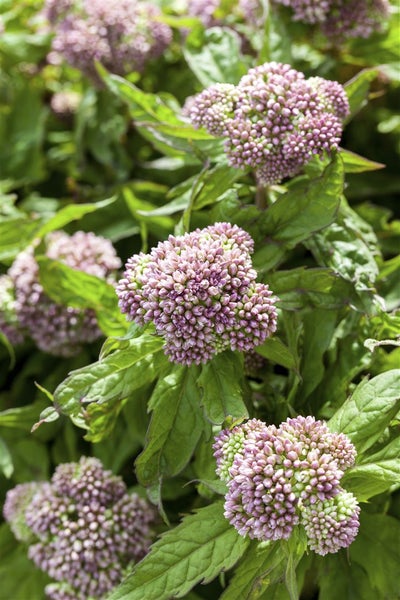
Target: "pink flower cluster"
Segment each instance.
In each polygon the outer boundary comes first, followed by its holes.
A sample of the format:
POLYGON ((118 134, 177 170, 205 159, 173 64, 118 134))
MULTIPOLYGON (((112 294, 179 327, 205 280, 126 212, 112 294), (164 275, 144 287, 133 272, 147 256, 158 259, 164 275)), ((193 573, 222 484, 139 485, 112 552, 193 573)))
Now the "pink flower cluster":
MULTIPOLYGON (((18 255, 8 273, 13 285, 15 297, 13 309, 20 327, 33 339, 39 349, 60 356, 71 356, 79 352, 83 343, 89 343, 99 338, 101 334, 94 311, 67 307, 57 303, 47 296, 40 282, 39 275, 39 268, 34 255, 34 248, 31 247, 18 255)), ((73 268, 112 282, 116 271, 121 264, 110 241, 92 233, 78 232, 70 236, 63 232, 59 231, 48 234, 45 253, 48 258, 56 259, 73 268)), ((0 319, 0 328, 7 332, 3 327, 0 319)), ((0 316, 4 309, 0 306, 0 316)), ((13 341, 20 341, 14 337, 13 341)))
POLYGON ((350 111, 345 91, 339 83, 316 77, 306 80, 304 74, 293 69, 287 64, 270 62, 251 69, 239 82, 237 86, 216 83, 190 99, 182 112, 188 116, 195 127, 205 127, 211 134, 225 137, 225 148, 230 164, 239 168, 249 167, 254 170, 258 181, 263 185, 276 183, 287 177, 295 176, 312 157, 337 149, 342 133, 342 121, 350 111))
POLYGON ((368 38, 375 32, 379 32, 384 22, 389 16, 390 6, 388 0, 272 0, 276 3, 289 7, 293 12, 293 20, 311 24, 319 24, 323 33, 334 42, 340 43, 349 38, 368 38))
POLYGON ((46 595, 52 600, 74 600, 101 599, 121 581, 125 570, 128 565, 138 561, 147 553, 151 542, 150 524, 154 521, 154 512, 146 502, 135 494, 129 494, 121 478, 104 469, 100 461, 94 458, 82 457, 79 463, 66 463, 58 466, 50 482, 20 484, 8 492, 4 507, 4 515, 18 539, 29 542, 28 555, 38 567, 56 581, 46 587, 46 595))
POLYGON ((61 56, 71 65, 96 81, 97 77, 94 61, 98 61, 112 72, 123 75, 133 71, 142 72, 147 62, 151 59, 160 57, 172 40, 172 30, 158 19, 161 14, 160 10, 153 4, 137 0, 64 0, 46 0, 45 13, 55 32, 50 60, 58 62, 61 56))
POLYGON ((324 422, 308 417, 297 416, 281 424, 278 428, 255 419, 229 430, 222 431, 217 437, 213 447, 219 477, 227 483, 228 489, 225 499, 225 516, 241 535, 263 541, 289 538, 295 526, 299 524, 305 528, 310 548, 319 554, 324 555, 349 546, 357 535, 359 524, 358 518, 360 510, 356 498, 341 487, 340 482, 345 470, 354 464, 356 453, 355 448, 344 434, 331 433, 324 422))
POLYGON ((237 226, 226 223, 217 223, 211 226, 177 237, 171 235, 166 242, 161 242, 148 254, 139 253, 128 260, 125 272, 117 287, 120 309, 141 326, 152 321, 158 334, 165 339, 165 352, 173 362, 189 365, 204 363, 211 359, 214 355, 227 349, 247 351, 262 343, 276 328, 277 315, 272 294, 267 285, 255 282, 257 274, 252 266, 251 257, 253 242, 249 234, 237 226))

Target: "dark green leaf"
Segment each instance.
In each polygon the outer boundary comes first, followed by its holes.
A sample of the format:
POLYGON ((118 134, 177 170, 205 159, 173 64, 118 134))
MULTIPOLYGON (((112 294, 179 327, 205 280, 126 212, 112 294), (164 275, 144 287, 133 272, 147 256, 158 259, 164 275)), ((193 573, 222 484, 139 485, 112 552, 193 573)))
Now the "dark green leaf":
MULTIPOLYGON (((400 560, 400 524, 397 519, 383 514, 368 514, 363 512, 360 518, 361 524, 359 534, 349 549, 351 564, 355 562, 363 568, 371 589, 375 591, 375 596, 371 596, 371 600, 382 599, 397 599, 400 595, 400 586, 398 574, 398 567, 400 560)), ((359 599, 365 596, 358 596, 359 599)))
POLYGON ((282 341, 278 336, 269 337, 262 345, 256 347, 256 352, 267 359, 294 371, 298 371, 298 358, 282 341))
POLYGON ((171 477, 179 473, 189 461, 199 440, 203 427, 202 412, 200 406, 200 393, 196 384, 197 374, 197 368, 193 367, 174 366, 170 373, 163 379, 158 382, 149 402, 149 407, 153 412, 144 450, 136 462, 136 471, 139 481, 146 486, 152 485, 163 478, 171 477))
POLYGON ((198 510, 195 514, 185 517, 180 525, 164 534, 152 547, 150 552, 134 569, 132 574, 109 595, 109 600, 167 600, 172 597, 182 597, 200 581, 207 583, 224 571, 231 568, 242 555, 248 544, 248 540, 240 536, 223 515, 223 503, 219 502, 198 510))
POLYGON ((318 560, 320 565, 318 581, 320 588, 318 600, 337 600, 341 598, 348 600, 384 600, 376 595, 376 590, 372 589, 366 573, 357 563, 351 562, 344 552, 340 552, 337 554, 329 555, 318 560))
POLYGON ((330 269, 316 268, 308 269, 304 267, 300 267, 292 270, 284 270, 274 273, 269 274, 267 279, 271 289, 279 298, 278 305, 287 310, 297 310, 307 306, 318 308, 332 309, 347 305, 354 305, 354 293, 352 285, 330 269))
POLYGON ((222 424, 227 417, 231 417, 235 420, 243 420, 248 418, 248 412, 243 400, 242 378, 243 368, 240 355, 227 350, 226 352, 219 354, 202 367, 201 375, 198 379, 198 384, 201 390, 201 403, 204 408, 207 417, 213 424, 222 424))
POLYGON ((378 73, 377 69, 369 68, 361 71, 353 78, 344 85, 349 100, 350 108, 350 118, 352 117, 366 104, 371 82, 377 77, 378 73))

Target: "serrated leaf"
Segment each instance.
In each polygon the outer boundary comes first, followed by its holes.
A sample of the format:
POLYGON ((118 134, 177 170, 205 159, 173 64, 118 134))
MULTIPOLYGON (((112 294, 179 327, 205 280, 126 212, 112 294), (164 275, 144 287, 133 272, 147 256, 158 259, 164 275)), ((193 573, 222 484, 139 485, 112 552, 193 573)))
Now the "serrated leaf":
POLYGON ((344 487, 355 494, 359 501, 365 501, 375 495, 390 489, 394 485, 400 485, 400 437, 395 439, 378 452, 372 455, 364 456, 357 465, 346 472, 342 481, 344 487))
POLYGON ((318 600, 337 600, 341 598, 348 600, 383 600, 383 598, 376 595, 376 590, 372 590, 370 583, 364 569, 352 561, 350 562, 348 556, 344 553, 340 552, 336 554, 330 554, 322 558, 318 558, 318 576, 319 591, 318 600))
POLYGON ((286 565, 286 557, 281 544, 272 542, 264 546, 256 543, 252 543, 234 574, 229 585, 220 597, 220 600, 256 600, 266 593, 269 587, 284 576, 286 565))
POLYGON ((378 375, 370 380, 363 380, 356 388, 354 392, 329 421, 329 430, 345 433, 355 445, 359 454, 363 453, 377 441, 392 419, 400 409, 400 369, 395 369, 378 375))
POLYGON ((207 87, 216 83, 228 83, 237 84, 247 70, 247 66, 245 65, 240 51, 241 41, 237 33, 231 29, 216 27, 211 27, 204 31, 204 35, 201 44, 192 44, 189 37, 186 44, 183 49, 184 56, 190 68, 202 85, 207 87))
POLYGON ((351 305, 355 304, 354 291, 352 285, 330 269, 318 268, 309 268, 301 267, 290 270, 282 270, 268 275, 267 281, 271 289, 278 297, 278 305, 287 310, 298 310, 304 307, 310 307, 330 309, 338 308, 342 306, 351 305))
POLYGON ((164 534, 152 547, 150 552, 134 569, 132 574, 118 587, 110 595, 108 600, 166 600, 172 597, 181 598, 200 581, 207 583, 224 571, 230 569, 243 554, 248 544, 248 540, 240 536, 223 515, 223 502, 218 502, 200 509, 195 514, 185 517, 180 525, 164 534))
POLYGON ((203 429, 203 420, 200 405, 200 393, 196 384, 197 374, 197 368, 192 367, 174 366, 171 372, 163 379, 158 381, 148 405, 153 412, 148 432, 146 438, 145 448, 136 461, 136 474, 141 484, 145 486, 153 485, 162 478, 171 477, 179 473, 189 461, 197 444, 203 429))
POLYGON ((72 268, 60 261, 53 260, 43 256, 37 256, 36 260, 39 266, 40 281, 46 293, 56 302, 63 305, 81 309, 91 309, 95 310, 99 326, 106 335, 121 335, 126 332, 128 325, 126 320, 118 308, 118 299, 114 288, 111 284, 100 278, 72 268))
POLYGON ((394 599, 400 597, 400 586, 398 574, 398 567, 400 560, 400 524, 398 520, 385 514, 369 514, 362 512, 360 518, 360 531, 349 549, 351 563, 355 562, 363 568, 370 586, 376 594, 374 598, 394 599))
POLYGON ((242 378, 243 368, 239 354, 236 354, 230 351, 219 354, 206 364, 202 366, 201 374, 198 379, 198 384, 201 390, 201 403, 204 408, 207 417, 213 424, 222 424, 226 418, 231 417, 235 420, 243 420, 248 418, 248 412, 243 400, 242 378))
POLYGON ((54 230, 61 229, 66 225, 75 220, 78 220, 87 214, 94 212, 115 202, 116 198, 112 198, 101 201, 85 204, 72 204, 62 208, 37 231, 36 237, 41 237, 54 230))
POLYGON ((56 407, 66 414, 80 427, 90 430, 90 419, 88 418, 87 407, 90 403, 106 404, 110 403, 110 411, 115 410, 115 404, 128 397, 131 392, 154 380, 164 367, 167 361, 161 349, 163 345, 163 339, 145 333, 141 337, 130 340, 128 347, 116 351, 108 355, 104 359, 72 372, 56 389, 54 393, 54 402, 56 407))
POLYGON ((340 157, 337 153, 324 170, 322 176, 313 180, 299 183, 282 196, 260 216, 260 229, 262 234, 267 237, 266 244, 282 244, 287 248, 292 248, 298 243, 306 239, 313 233, 328 226, 334 219, 339 206, 343 189, 343 179, 344 175, 343 164, 340 157))

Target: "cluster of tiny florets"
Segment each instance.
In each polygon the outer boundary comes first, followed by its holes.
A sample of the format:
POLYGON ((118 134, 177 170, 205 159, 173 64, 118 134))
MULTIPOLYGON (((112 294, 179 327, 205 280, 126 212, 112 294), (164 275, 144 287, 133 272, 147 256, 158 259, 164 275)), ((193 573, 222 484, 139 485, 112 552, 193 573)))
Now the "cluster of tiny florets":
POLYGON ((5 335, 9 342, 13 345, 21 344, 24 340, 24 332, 16 312, 15 295, 13 281, 9 275, 0 275, 0 332, 5 335))
POLYGON ((24 519, 26 527, 30 532, 28 555, 38 567, 57 582, 46 587, 46 594, 52 600, 82 600, 102 598, 121 581, 127 567, 141 559, 148 551, 151 541, 150 525, 154 519, 153 511, 146 502, 135 494, 129 494, 121 478, 104 469, 100 461, 94 458, 82 457, 79 463, 69 463, 58 466, 50 483, 20 485, 8 492, 3 514, 14 530, 16 520, 24 519), (24 488, 32 485, 37 487, 24 488))
POLYGON ((255 282, 257 274, 253 268, 250 255, 253 250, 253 241, 247 232, 237 226, 226 223, 217 223, 204 229, 180 236, 170 236, 167 241, 161 242, 148 254, 137 254, 128 260, 125 272, 117 287, 120 309, 140 326, 153 321, 157 333, 165 339, 165 352, 173 362, 189 365, 204 363, 218 353, 227 349, 247 351, 262 343, 276 328, 277 315, 272 294, 267 285, 255 282))
POLYGON ((249 167, 254 169, 258 182, 265 185, 279 182, 284 178, 297 174, 312 157, 337 149, 342 133, 342 120, 350 110, 345 90, 339 83, 316 77, 306 80, 303 73, 296 71, 286 64, 271 62, 251 69, 236 86, 221 84, 214 85, 192 98, 184 109, 195 127, 205 126, 211 134, 225 137, 225 148, 230 164, 239 168, 249 167))
POLYGON ((137 0, 68 0, 47 0, 45 4, 45 15, 52 26, 55 34, 52 44, 52 51, 48 58, 53 62, 59 62, 61 57, 93 79, 97 79, 94 61, 98 61, 114 73, 123 75, 133 71, 142 72, 148 60, 161 56, 172 40, 172 30, 159 20, 161 13, 158 7, 146 2, 137 0))
POLYGON ((227 483, 228 489, 225 499, 225 516, 241 535, 263 541, 289 538, 295 526, 299 524, 305 528, 311 549, 322 555, 349 546, 356 536, 359 525, 358 517, 360 511, 356 498, 339 486, 345 470, 354 464, 356 453, 354 446, 344 434, 331 433, 324 422, 308 417, 299 416, 288 420, 277 427, 254 419, 231 430, 224 430, 217 436, 213 447, 219 477, 227 483))
MULTIPOLYGON (((19 323, 27 332, 41 350, 60 356, 71 356, 80 351, 82 343, 90 343, 101 336, 95 313, 92 309, 84 310, 63 306, 56 303, 47 296, 40 282, 39 267, 34 255, 34 248, 30 246, 27 250, 18 255, 8 272, 13 283, 15 296, 15 312, 19 323)), ((111 282, 115 276, 116 269, 120 268, 120 262, 110 241, 92 233, 78 232, 70 236, 63 232, 53 232, 47 236, 45 254, 49 258, 58 260, 71 267, 111 282)))
POLYGON ((310 24, 318 24, 325 35, 333 41, 339 43, 349 38, 368 38, 372 33, 380 31, 384 22, 389 17, 390 7, 388 0, 274 0, 275 3, 289 7, 292 11, 294 20, 310 24))

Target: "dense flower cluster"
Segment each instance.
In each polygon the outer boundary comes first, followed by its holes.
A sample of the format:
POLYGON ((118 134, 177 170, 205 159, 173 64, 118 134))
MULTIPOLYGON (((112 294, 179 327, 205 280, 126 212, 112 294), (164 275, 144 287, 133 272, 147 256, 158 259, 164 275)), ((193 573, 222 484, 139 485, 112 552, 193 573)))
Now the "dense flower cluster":
POLYGON ((215 84, 191 99, 183 111, 196 127, 205 126, 211 134, 226 137, 225 148, 230 164, 240 168, 250 167, 255 170, 256 177, 261 184, 271 184, 298 173, 313 156, 332 151, 338 147, 342 131, 342 121, 349 111, 349 106, 345 91, 339 83, 316 77, 306 80, 303 73, 296 71, 286 64, 272 62, 250 69, 237 86, 215 84))
POLYGON ((24 334, 16 312, 14 287, 13 282, 9 275, 2 275, 0 278, 0 332, 5 335, 9 342, 13 345, 21 344, 24 340, 24 334))
POLYGON ((204 229, 176 237, 171 235, 166 242, 161 242, 148 254, 141 253, 130 258, 127 263, 125 272, 117 287, 120 309, 139 325, 154 321, 157 333, 165 338, 165 351, 172 361, 186 365, 204 363, 214 355, 227 349, 247 351, 262 343, 276 328, 277 315, 272 294, 267 285, 255 282, 257 274, 253 268, 250 255, 253 250, 253 241, 247 232, 237 226, 226 223, 217 223, 204 229))
POLYGON ((147 553, 151 540, 150 524, 154 519, 154 513, 145 501, 134 494, 129 494, 122 479, 105 470, 98 459, 82 457, 79 463, 66 463, 58 466, 50 483, 24 484, 8 492, 3 515, 15 531, 15 521, 25 520, 25 526, 31 533, 29 556, 37 566, 57 582, 46 587, 46 595, 53 600, 82 600, 102 598, 120 582, 128 565, 139 560, 147 553))
MULTIPOLYGON (((56 303, 47 296, 39 280, 39 268, 34 256, 34 248, 30 248, 18 255, 8 272, 15 288, 15 311, 20 324, 29 334, 41 350, 60 356, 70 356, 79 352, 82 343, 89 343, 101 336, 94 311, 66 307, 56 303)), ((45 255, 50 258, 58 260, 73 268, 112 282, 116 269, 120 268, 120 262, 110 241, 91 233, 77 232, 71 236, 63 232, 52 232, 47 238, 45 255)))
POLYGON ((278 427, 253 419, 244 424, 218 434, 213 448, 217 464, 217 474, 227 483, 228 491, 225 500, 225 516, 241 534, 263 541, 270 540, 287 539, 297 524, 304 526, 312 550, 322 555, 350 545, 357 534, 359 523, 358 518, 360 510, 355 497, 340 487, 340 481, 345 470, 354 464, 356 454, 354 446, 344 434, 331 433, 324 422, 308 417, 298 417, 287 420, 278 427))
MULTIPOLYGON (((189 16, 198 17, 206 29, 218 25, 226 25, 226 19, 222 18, 219 14, 228 9, 221 0, 188 0, 186 12, 189 16)), ((257 26, 262 22, 263 8, 261 0, 233 0, 229 5, 229 15, 234 14, 237 19, 241 20, 250 25, 257 26)))
POLYGON ((172 40, 172 30, 159 20, 160 10, 152 4, 138 0, 65 0, 47 0, 45 4, 45 15, 54 28, 55 34, 52 45, 51 61, 59 61, 60 57, 64 57, 68 63, 77 68, 93 79, 97 78, 94 61, 100 61, 108 70, 121 75, 134 71, 142 72, 148 60, 161 56, 172 40))
POLYGON ((281 4, 292 8, 294 20, 306 23, 321 25, 322 32, 329 38, 340 43, 348 38, 367 38, 373 33, 381 30, 383 22, 388 18, 390 7, 388 0, 273 0, 277 4, 281 4))

